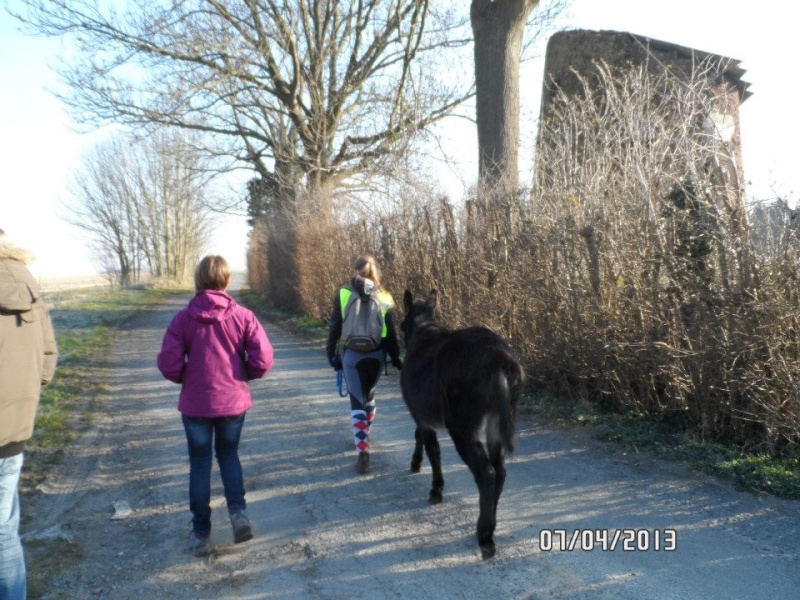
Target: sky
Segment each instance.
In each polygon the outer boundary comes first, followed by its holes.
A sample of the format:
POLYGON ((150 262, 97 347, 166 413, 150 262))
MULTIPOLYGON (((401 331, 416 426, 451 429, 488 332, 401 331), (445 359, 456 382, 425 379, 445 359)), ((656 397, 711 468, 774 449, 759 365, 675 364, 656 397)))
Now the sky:
MULTIPOLYGON (((626 31, 740 60, 753 95, 741 106, 740 113, 745 179, 750 182, 747 196, 762 200, 780 196, 793 202, 800 190, 800 122, 790 104, 800 97, 800 81, 794 69, 796 24, 792 3, 781 0, 672 0, 663 3, 640 0, 573 0, 569 11, 561 18, 557 28, 626 31)), ((66 111, 49 90, 57 87, 57 77, 50 67, 63 49, 60 40, 23 36, 14 20, 4 11, 0 12, 0 198, 0 228, 21 245, 31 249, 36 258, 30 269, 40 279, 94 274, 96 270, 84 232, 64 222, 65 188, 82 155, 102 134, 77 132, 66 111)), ((477 176, 477 133, 465 131, 461 121, 457 132, 445 137, 445 150, 465 168, 442 173, 441 183, 452 196, 459 197, 477 176)), ((528 151, 535 136, 535 119, 542 83, 542 60, 532 60, 524 66, 521 81, 523 107, 521 165, 529 161, 528 151)), ((243 217, 219 217, 215 238, 205 252, 222 253, 236 270, 244 270, 248 228, 243 217)), ((543 58, 546 40, 541 41, 536 54, 543 58)))

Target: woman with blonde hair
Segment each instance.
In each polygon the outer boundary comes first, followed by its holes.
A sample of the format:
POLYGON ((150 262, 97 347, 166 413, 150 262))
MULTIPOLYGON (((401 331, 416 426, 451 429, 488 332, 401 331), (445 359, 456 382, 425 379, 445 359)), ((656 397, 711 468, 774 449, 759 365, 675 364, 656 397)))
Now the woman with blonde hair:
POLYGON ((235 543, 241 543, 253 537, 246 509, 244 483, 238 449, 246 411, 253 406, 248 381, 263 377, 273 365, 273 349, 261 324, 251 311, 239 305, 225 291, 231 281, 231 270, 222 256, 208 255, 201 260, 195 271, 195 295, 186 307, 174 317, 165 334, 156 364, 164 377, 182 386, 178 404, 187 438, 190 467, 189 484, 189 503, 193 518, 188 547, 197 557, 209 554, 211 529, 210 480, 213 454, 215 453, 221 476, 235 543))
POLYGON ((371 255, 359 256, 354 262, 351 281, 348 285, 340 289, 333 300, 333 307, 330 320, 329 335, 326 349, 329 362, 335 370, 342 370, 349 395, 351 422, 357 454, 356 471, 362 474, 369 473, 370 429, 376 413, 374 393, 385 362, 385 353, 389 354, 392 364, 398 369, 403 368, 399 355, 399 347, 394 323, 393 298, 381 285, 379 273, 375 260, 371 255), (342 336, 346 315, 350 314, 350 308, 358 299, 363 303, 373 301, 377 299, 380 305, 380 339, 376 341, 375 347, 347 345, 339 351, 338 347, 342 336))

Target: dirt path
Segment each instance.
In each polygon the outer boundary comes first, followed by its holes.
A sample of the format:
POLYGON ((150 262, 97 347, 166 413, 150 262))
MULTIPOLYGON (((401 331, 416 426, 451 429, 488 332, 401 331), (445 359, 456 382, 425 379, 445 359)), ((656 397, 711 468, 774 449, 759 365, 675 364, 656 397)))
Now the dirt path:
POLYGON ((446 483, 444 504, 428 506, 429 470, 413 476, 408 471, 414 429, 400 398, 396 371, 383 379, 378 390, 378 413, 374 428, 372 474, 356 476, 347 402, 338 397, 322 351, 275 326, 265 325, 276 350, 276 368, 254 387, 255 408, 247 416, 241 449, 250 514, 256 538, 233 547, 217 471, 213 478, 214 516, 212 538, 217 550, 209 559, 196 559, 183 550, 190 526, 187 502, 188 463, 182 426, 175 408, 178 388, 161 378, 154 365, 164 328, 187 298, 178 298, 133 321, 120 335, 108 369, 110 393, 95 429, 70 451, 57 476, 29 506, 28 539, 62 537, 61 552, 75 555, 71 569, 48 582, 44 598, 162 599, 365 598, 693 599, 796 598, 800 587, 800 503, 753 497, 671 465, 630 455, 580 434, 568 434, 520 421, 517 451, 509 462, 506 490, 500 502, 496 558, 481 562, 473 532, 478 509, 475 485, 447 439, 442 440, 446 483), (648 529, 652 547, 656 533, 667 546, 673 528, 678 539, 676 551, 623 551, 623 533, 614 551, 602 551, 604 531, 610 547, 616 529, 648 529), (584 530, 574 550, 560 550, 559 535, 540 532, 584 530), (133 512, 124 519, 111 519, 115 502, 127 501, 133 512), (580 546, 596 542, 593 550, 581 551, 580 546))

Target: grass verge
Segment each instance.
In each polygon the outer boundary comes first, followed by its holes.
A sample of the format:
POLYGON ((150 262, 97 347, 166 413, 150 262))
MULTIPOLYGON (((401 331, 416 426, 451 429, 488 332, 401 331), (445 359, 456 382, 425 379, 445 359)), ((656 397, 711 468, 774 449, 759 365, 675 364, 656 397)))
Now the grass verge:
POLYGON ((556 398, 546 393, 538 392, 527 395, 523 408, 525 412, 550 424, 561 427, 585 426, 597 439, 614 443, 636 452, 645 451, 658 458, 680 463, 695 471, 716 476, 733 483, 738 489, 758 493, 765 493, 788 499, 800 499, 800 459, 779 457, 747 452, 739 448, 699 440, 687 433, 679 424, 654 420, 643 414, 621 414, 606 412, 589 403, 563 398, 556 398))
POLYGON ((33 438, 26 444, 26 462, 20 487, 23 493, 31 492, 46 476, 49 469, 57 463, 65 447, 90 426, 97 401, 104 390, 102 379, 96 375, 114 341, 115 329, 134 315, 169 296, 187 290, 176 288, 109 289, 100 287, 61 292, 54 298, 47 297, 59 352, 59 361, 54 379, 42 392, 33 438))

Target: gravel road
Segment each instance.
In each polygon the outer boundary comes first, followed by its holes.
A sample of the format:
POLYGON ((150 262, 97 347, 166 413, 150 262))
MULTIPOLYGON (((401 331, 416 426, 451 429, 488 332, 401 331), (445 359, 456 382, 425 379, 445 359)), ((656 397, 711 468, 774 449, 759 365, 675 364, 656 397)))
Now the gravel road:
POLYGON ((56 476, 42 486, 42 494, 29 500, 26 534, 31 542, 57 533, 82 560, 49 582, 44 598, 173 599, 515 598, 520 599, 771 599, 800 597, 800 503, 750 495, 672 465, 597 442, 582 432, 563 432, 521 419, 516 452, 509 460, 506 487, 498 508, 497 557, 483 562, 473 533, 478 510, 476 486, 446 436, 442 436, 445 502, 433 507, 426 502, 431 476, 426 462, 420 475, 409 474, 414 428, 400 397, 397 371, 382 379, 377 393, 378 411, 372 435, 372 472, 365 477, 355 474, 348 402, 337 395, 333 374, 321 349, 274 324, 264 324, 277 354, 274 370, 253 385, 255 407, 247 415, 241 449, 254 540, 233 546, 217 468, 212 479, 214 554, 201 560, 184 551, 190 520, 187 503, 188 467, 184 436, 176 404, 178 387, 162 379, 154 364, 165 327, 189 297, 178 297, 133 320, 120 335, 107 367, 108 393, 94 429, 70 450, 56 476), (131 514, 115 520, 114 502, 128 502, 131 514))

